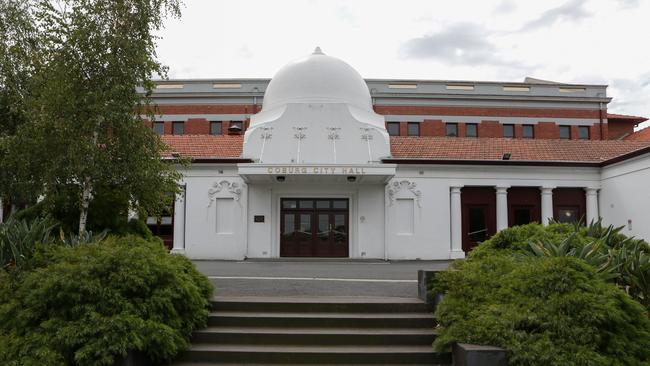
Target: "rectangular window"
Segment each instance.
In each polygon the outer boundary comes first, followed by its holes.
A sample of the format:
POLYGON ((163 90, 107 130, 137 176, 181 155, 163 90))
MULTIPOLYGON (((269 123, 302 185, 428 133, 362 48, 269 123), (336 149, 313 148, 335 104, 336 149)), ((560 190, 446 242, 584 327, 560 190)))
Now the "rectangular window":
POLYGON ((570 139, 571 137, 571 127, 569 126, 561 126, 563 125, 559 126, 560 135, 560 139, 570 139))
POLYGON ((153 125, 153 130, 156 134, 160 135, 164 135, 164 122, 154 122, 153 125))
POLYGON ((218 135, 222 134, 222 122, 220 121, 211 121, 210 124, 210 134, 213 135, 218 135))
POLYGON ((391 136, 399 136, 400 134, 400 123, 398 122, 388 122, 387 125, 388 134, 391 136))
POLYGON ((447 123, 446 126, 446 136, 451 137, 458 137, 458 125, 455 123, 447 123))
POLYGON ((588 126, 579 126, 578 129, 579 134, 579 138, 582 139, 588 140, 590 137, 590 127, 588 126))
POLYGON ((420 127, 419 123, 414 122, 410 122, 407 124, 408 130, 408 136, 420 136, 420 127))
POLYGON ((504 124, 503 127, 503 136, 507 138, 514 138, 514 125, 512 124, 504 124))
POLYGON ((525 138, 534 138, 534 125, 523 125, 522 128, 522 137, 525 138))
POLYGON ((478 125, 474 123, 469 123, 471 124, 466 124, 466 137, 478 137, 478 134, 477 129, 478 125))
POLYGON ((177 121, 172 123, 172 134, 175 135, 183 135, 184 133, 184 122, 181 121, 177 121))

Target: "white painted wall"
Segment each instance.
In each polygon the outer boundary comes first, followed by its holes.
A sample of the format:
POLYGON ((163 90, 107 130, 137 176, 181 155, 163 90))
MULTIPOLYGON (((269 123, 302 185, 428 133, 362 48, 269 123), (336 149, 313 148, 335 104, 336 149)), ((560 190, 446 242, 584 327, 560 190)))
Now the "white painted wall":
POLYGON ((451 255, 451 247, 450 186, 482 186, 583 187, 600 187, 600 168, 500 166, 403 165, 398 167, 396 175, 389 184, 399 183, 392 200, 387 191, 386 226, 387 250, 389 259, 449 259, 451 255), (413 213, 408 214, 404 211, 411 200, 413 213), (410 217, 414 218, 413 224, 405 221, 410 217), (412 231, 407 230, 412 227, 412 231))
POLYGON ((611 224, 617 226, 627 226, 622 230, 623 234, 640 238, 650 241, 650 153, 622 162, 604 167, 602 173, 601 190, 599 196, 600 213, 605 224, 611 224))
MULTIPOLYGON (((404 165, 398 167, 396 174, 388 183, 350 183, 338 180, 327 181, 321 176, 307 175, 293 178, 283 183, 253 182, 246 184, 238 174, 237 166, 208 164, 193 166, 184 173, 184 181, 187 186, 185 209, 185 253, 192 259, 211 259, 278 258, 280 248, 280 199, 290 197, 337 197, 348 198, 350 203, 350 258, 403 259, 449 259, 451 254, 450 233, 450 186, 486 186, 583 187, 600 188, 601 172, 599 168, 502 166, 404 165), (254 215, 264 215, 265 223, 254 223, 254 215)), ((613 207, 626 207, 624 217, 634 217, 637 230, 634 235, 648 235, 648 211, 643 209, 650 204, 648 195, 643 195, 641 182, 650 180, 650 158, 633 163, 607 169, 603 173, 602 200, 620 202, 613 207)), ((601 211, 606 219, 623 215, 603 208, 602 202, 601 211)), ((175 230, 183 230, 177 221, 175 230)))
MULTIPOLYGON (((195 259, 243 259, 246 251, 246 237, 247 187, 242 180, 236 173, 236 166, 196 165, 184 172, 184 180, 186 185, 185 224, 185 254, 189 257, 195 259)), ((181 224, 175 224, 175 230, 183 230, 181 224)))
POLYGON ((280 198, 301 197, 317 198, 321 197, 332 198, 348 198, 350 207, 349 215, 349 239, 350 245, 349 252, 350 258, 384 258, 384 220, 383 201, 384 189, 383 185, 341 183, 343 184, 322 184, 313 182, 307 183, 303 182, 288 184, 281 183, 273 184, 249 184, 248 189, 249 194, 248 237, 248 247, 247 258, 279 258, 280 246, 280 198), (265 223, 253 223, 254 215, 265 215, 265 223))

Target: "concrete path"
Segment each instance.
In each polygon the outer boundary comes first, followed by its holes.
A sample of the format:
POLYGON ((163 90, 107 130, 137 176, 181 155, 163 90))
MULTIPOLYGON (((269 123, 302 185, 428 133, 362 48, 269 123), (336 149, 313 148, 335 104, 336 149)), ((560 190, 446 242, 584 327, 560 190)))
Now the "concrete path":
POLYGON ((292 260, 207 261, 194 261, 198 269, 209 277, 215 287, 217 296, 367 296, 390 297, 417 297, 417 271, 421 269, 440 270, 447 268, 451 261, 403 261, 333 260, 292 260))

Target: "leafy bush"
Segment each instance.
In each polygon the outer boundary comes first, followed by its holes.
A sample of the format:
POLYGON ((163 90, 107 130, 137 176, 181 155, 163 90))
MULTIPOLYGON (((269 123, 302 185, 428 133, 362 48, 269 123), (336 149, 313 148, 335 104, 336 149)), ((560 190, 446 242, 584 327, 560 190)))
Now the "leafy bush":
POLYGON ((16 267, 20 268, 26 265, 33 254, 36 243, 49 243, 55 241, 51 234, 56 225, 50 218, 37 218, 32 221, 20 220, 11 217, 4 223, 0 223, 0 267, 4 268, 11 267, 16 267))
POLYGON ((434 282, 434 291, 445 292, 444 298, 437 308, 436 316, 440 323, 439 336, 433 344, 438 350, 446 349, 455 342, 482 344, 504 347, 511 352, 510 363, 516 365, 646 365, 650 360, 650 322, 644 308, 619 289, 603 280, 592 267, 579 259, 570 257, 529 257, 485 252, 479 257, 455 262, 449 271, 439 273, 434 282))
POLYGON ((509 228, 498 233, 477 247, 470 253, 470 257, 475 259, 488 255, 529 255, 541 257, 572 257, 579 258, 595 268, 602 278, 617 285, 646 307, 650 312, 650 246, 645 241, 625 236, 621 233, 622 227, 604 226, 598 221, 586 226, 554 223, 548 226, 532 224, 509 228))
POLYGON ((179 351, 189 346, 189 337, 194 328, 204 326, 207 318, 212 288, 207 278, 199 273, 187 258, 168 254, 159 240, 148 241, 134 236, 119 238, 111 237, 94 245, 65 246, 59 245, 38 245, 32 261, 33 270, 17 273, 14 277, 0 271, 0 365, 112 365, 116 358, 124 355, 130 350, 142 351, 153 361, 169 359, 179 351))

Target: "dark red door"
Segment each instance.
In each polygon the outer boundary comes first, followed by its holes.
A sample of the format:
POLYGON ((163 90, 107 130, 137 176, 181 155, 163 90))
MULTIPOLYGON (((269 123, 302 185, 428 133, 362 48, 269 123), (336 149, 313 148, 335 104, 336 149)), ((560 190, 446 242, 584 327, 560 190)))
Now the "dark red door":
POLYGON ((347 199, 292 199, 281 199, 281 231, 280 256, 285 257, 349 257, 349 211, 347 199))

